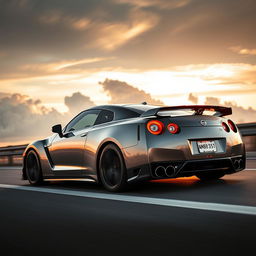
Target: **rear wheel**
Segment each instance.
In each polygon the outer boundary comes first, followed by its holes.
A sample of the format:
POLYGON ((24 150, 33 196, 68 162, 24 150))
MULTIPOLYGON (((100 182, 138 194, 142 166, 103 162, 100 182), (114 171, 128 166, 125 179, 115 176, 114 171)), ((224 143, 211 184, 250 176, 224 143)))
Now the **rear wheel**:
POLYGON ((196 175, 199 179, 204 181, 205 179, 205 181, 210 180, 216 180, 221 178, 225 175, 224 172, 203 172, 199 173, 196 175))
POLYGON ((100 156, 99 163, 99 172, 102 184, 107 190, 116 192, 119 191, 124 190, 127 184, 126 180, 127 176, 126 168, 125 165, 122 154, 119 148, 112 144, 108 144, 103 150, 100 156))
POLYGON ((39 159, 36 153, 32 150, 27 154, 26 159, 26 174, 29 182, 33 185, 38 185, 42 183, 43 181, 41 167, 39 159))

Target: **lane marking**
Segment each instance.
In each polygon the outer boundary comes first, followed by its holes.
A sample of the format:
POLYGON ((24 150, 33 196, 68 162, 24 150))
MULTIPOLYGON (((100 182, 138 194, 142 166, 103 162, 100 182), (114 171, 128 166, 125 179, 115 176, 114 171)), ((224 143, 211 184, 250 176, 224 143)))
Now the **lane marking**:
POLYGON ((16 166, 0 166, 0 170, 6 170, 4 171, 13 170, 17 170, 21 171, 22 169, 22 167, 16 166))
POLYGON ((116 194, 99 193, 91 192, 76 191, 72 190, 54 189, 37 187, 23 186, 3 184, 0 184, 0 188, 21 190, 28 191, 48 193, 63 195, 75 196, 89 198, 102 199, 120 201, 124 202, 139 203, 154 205, 166 206, 171 207, 177 207, 193 209, 202 210, 222 212, 229 213, 243 214, 252 215, 256 215, 256 206, 249 206, 226 204, 212 203, 191 201, 168 199, 155 198, 136 196, 132 196, 116 194))

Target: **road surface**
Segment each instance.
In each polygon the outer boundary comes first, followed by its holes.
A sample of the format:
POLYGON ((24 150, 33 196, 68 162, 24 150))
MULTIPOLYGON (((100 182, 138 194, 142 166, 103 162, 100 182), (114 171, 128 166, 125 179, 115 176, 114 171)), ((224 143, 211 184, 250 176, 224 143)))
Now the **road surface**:
POLYGON ((79 181, 51 182, 39 187, 30 187, 27 181, 21 180, 21 171, 16 168, 0 168, 0 255, 157 255, 254 255, 255 251, 256 223, 256 160, 249 160, 245 171, 225 177, 219 181, 203 183, 195 177, 170 180, 165 180, 137 185, 125 193, 115 194, 107 192, 97 184, 79 181))

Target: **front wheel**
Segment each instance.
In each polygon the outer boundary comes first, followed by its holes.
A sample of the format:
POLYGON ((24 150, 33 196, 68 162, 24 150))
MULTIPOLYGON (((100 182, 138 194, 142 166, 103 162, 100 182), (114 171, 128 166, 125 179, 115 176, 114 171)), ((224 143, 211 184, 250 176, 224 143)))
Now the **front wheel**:
POLYGON ((38 185, 42 183, 43 181, 41 167, 39 159, 36 153, 32 150, 30 151, 29 151, 26 157, 26 174, 29 182, 33 185, 38 185))
POLYGON ((221 178, 225 175, 224 172, 202 172, 195 175, 201 180, 204 181, 217 180, 221 178))
POLYGON ((108 144, 103 150, 100 156, 99 163, 99 173, 101 181, 104 187, 108 190, 114 192, 120 191, 124 190, 127 184, 127 174, 125 165, 123 157, 121 152, 119 148, 112 144, 108 144))

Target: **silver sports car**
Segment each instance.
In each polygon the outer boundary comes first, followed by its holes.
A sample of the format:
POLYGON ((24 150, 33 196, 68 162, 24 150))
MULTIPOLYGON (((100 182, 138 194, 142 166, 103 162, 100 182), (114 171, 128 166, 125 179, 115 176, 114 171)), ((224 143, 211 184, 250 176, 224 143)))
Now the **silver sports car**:
POLYGON ((195 175, 202 180, 218 179, 227 174, 231 174, 245 169, 245 149, 239 132, 233 121, 223 117, 232 114, 231 108, 206 105, 165 106, 155 106, 144 103, 136 105, 107 105, 94 107, 83 111, 71 120, 64 128, 59 124, 52 127, 53 136, 31 143, 23 153, 23 178, 28 179, 31 184, 36 185, 48 179, 84 179, 101 183, 108 191, 122 191, 129 183, 147 180, 186 177, 195 175))

